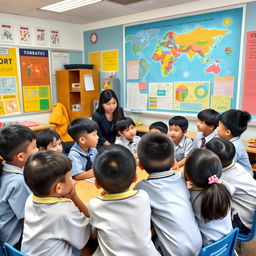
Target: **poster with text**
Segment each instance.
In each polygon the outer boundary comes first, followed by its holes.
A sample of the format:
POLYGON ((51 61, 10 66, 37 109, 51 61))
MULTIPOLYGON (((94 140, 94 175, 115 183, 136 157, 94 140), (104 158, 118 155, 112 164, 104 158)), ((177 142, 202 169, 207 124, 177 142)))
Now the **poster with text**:
POLYGON ((31 28, 28 26, 21 25, 20 27, 19 25, 19 39, 20 43, 29 44, 33 43, 32 42, 31 28))
POLYGON ((118 50, 110 50, 106 51, 102 51, 101 54, 101 71, 103 72, 114 71, 118 71, 119 69, 119 57, 118 50))
POLYGON ((14 26, 11 24, 7 24, 8 23, 4 24, 1 24, 0 27, 0 41, 3 42, 10 43, 14 43, 14 26))

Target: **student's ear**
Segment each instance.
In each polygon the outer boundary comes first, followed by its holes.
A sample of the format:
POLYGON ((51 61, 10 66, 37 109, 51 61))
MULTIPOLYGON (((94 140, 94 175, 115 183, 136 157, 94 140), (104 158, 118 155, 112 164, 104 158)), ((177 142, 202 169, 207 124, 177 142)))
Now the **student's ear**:
POLYGON ((54 193, 61 194, 62 194, 63 188, 62 183, 60 182, 56 182, 55 185, 54 183, 52 188, 54 193))
POLYGON ((186 130, 182 133, 185 134, 187 133, 187 130, 186 130))
POLYGON ((138 180, 138 176, 136 172, 133 179, 133 183, 134 183, 138 180))
POLYGON ((24 152, 21 152, 14 156, 14 158, 15 158, 20 162, 25 163, 26 159, 27 161, 26 156, 24 152))
POLYGON ((102 187, 97 181, 95 178, 94 183, 94 184, 97 189, 101 189, 102 187))
POLYGON ((117 134, 122 135, 122 132, 120 131, 117 132, 119 133, 117 134))
POLYGON ((228 128, 226 131, 226 135, 228 136, 232 136, 232 134, 230 130, 228 128))
POLYGON ((87 139, 83 136, 81 136, 78 140, 80 144, 84 144, 86 140, 87 139))
POLYGON ((140 169, 143 170, 144 170, 144 168, 140 162, 137 163, 139 164, 137 164, 140 169))

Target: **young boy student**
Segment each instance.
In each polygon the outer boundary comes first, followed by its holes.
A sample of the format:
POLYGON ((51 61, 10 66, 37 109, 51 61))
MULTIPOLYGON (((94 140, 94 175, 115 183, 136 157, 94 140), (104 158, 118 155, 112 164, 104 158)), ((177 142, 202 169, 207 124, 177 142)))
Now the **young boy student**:
POLYGON ((30 157, 24 168, 24 177, 27 185, 33 193, 28 197, 25 208, 25 220, 21 251, 28 255, 46 256, 44 255, 58 256, 60 255, 71 256, 73 247, 79 249, 83 248, 90 236, 90 227, 88 218, 84 215, 88 216, 88 212, 87 208, 78 197, 75 190, 75 181, 70 177, 71 163, 70 159, 62 153, 51 151, 41 151, 30 157))
POLYGON ((217 137, 217 131, 216 129, 218 125, 220 114, 216 111, 213 109, 205 109, 198 113, 197 117, 198 119, 197 124, 197 128, 198 132, 196 137, 193 142, 193 148, 204 148, 206 143, 208 143, 212 138, 217 137))
POLYGON ((230 141, 234 144, 236 151, 234 161, 237 162, 243 166, 247 172, 253 175, 253 173, 251 165, 249 159, 248 154, 245 149, 244 145, 241 139, 240 138, 241 134, 247 129, 247 125, 250 120, 251 120, 251 116, 248 112, 234 109, 231 109, 221 114, 218 129, 217 127, 218 136, 230 141))
POLYGON ((26 200, 30 193, 31 193, 25 184, 23 173, 23 168, 25 163, 31 154, 35 153, 38 150, 36 146, 36 137, 32 130, 24 126, 18 125, 13 125, 0 130, 0 154, 4 161, 3 162, 0 167, 0 241, 9 243, 17 249, 20 249, 23 229, 24 209, 26 200))
POLYGON ((167 134, 168 132, 168 127, 165 123, 161 121, 159 121, 152 123, 149 127, 149 131, 150 133, 155 132, 167 134))
POLYGON ((165 256, 173 255, 178 256, 185 256, 198 255, 202 245, 202 239, 190 201, 190 194, 186 186, 185 178, 179 173, 174 173, 171 169, 175 162, 174 155, 174 147, 173 143, 168 136, 160 133, 150 133, 143 136, 139 144, 138 149, 139 165, 146 170, 149 175, 147 180, 143 180, 136 185, 134 189, 143 189, 148 193, 152 212, 151 219, 154 227, 156 231, 162 253, 165 256))
POLYGON ((235 191, 232 196, 231 202, 232 216, 232 221, 233 227, 238 227, 241 233, 249 233, 252 227, 253 221, 253 217, 256 207, 256 181, 240 164, 233 161, 235 154, 235 148, 233 144, 229 141, 222 138, 214 138, 211 142, 207 143, 206 148, 214 152, 220 158, 222 165, 222 179, 235 187, 235 191))
POLYGON ((118 132, 120 136, 116 139, 115 144, 118 144, 123 146, 130 150, 136 159, 137 157, 137 147, 141 137, 137 136, 136 133, 136 126, 133 120, 129 117, 125 117, 119 121, 116 122, 115 128, 118 132))
POLYGON ((50 150, 58 152, 62 152, 63 150, 62 144, 60 136, 56 131, 52 130, 44 130, 38 134, 37 139, 37 146, 40 151, 46 150, 50 150))
POLYGON ((130 255, 151 256, 160 255, 155 248, 151 240, 150 221, 150 216, 151 212, 150 207, 149 198, 146 192, 142 190, 129 190, 130 184, 137 180, 136 171, 136 167, 135 160, 130 151, 126 148, 120 145, 112 145, 105 148, 102 152, 97 155, 94 164, 95 184, 97 188, 103 188, 104 192, 98 197, 91 200, 88 207, 89 211, 91 224, 96 231, 99 244, 99 247, 93 255, 130 255))
POLYGON ((98 152, 96 148, 98 142, 99 136, 98 138, 97 131, 98 127, 96 122, 92 120, 85 118, 79 118, 74 120, 73 120, 71 124, 68 129, 69 135, 74 139, 75 143, 72 147, 68 156, 72 160, 72 165, 71 174, 74 179, 79 180, 94 177, 92 166, 92 164, 98 152))
POLYGON ((185 161, 190 152, 192 151, 193 147, 192 148, 193 143, 191 139, 185 135, 187 131, 188 125, 188 121, 185 117, 181 116, 175 116, 169 120, 169 135, 173 141, 175 145, 175 154, 176 164, 173 169, 177 169, 185 164, 185 161))

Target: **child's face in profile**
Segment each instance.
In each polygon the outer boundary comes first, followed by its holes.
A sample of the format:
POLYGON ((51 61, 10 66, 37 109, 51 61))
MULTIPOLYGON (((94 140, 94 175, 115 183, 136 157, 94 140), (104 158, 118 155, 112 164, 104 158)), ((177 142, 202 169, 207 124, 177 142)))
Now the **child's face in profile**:
POLYGON ((134 138, 136 134, 136 127, 134 125, 130 125, 129 127, 124 130, 125 131, 120 132, 121 135, 125 137, 128 141, 132 141, 134 138))
POLYGON ((36 153, 38 150, 37 146, 36 145, 36 139, 33 139, 32 142, 31 142, 28 144, 26 152, 22 152, 23 154, 23 158, 24 160, 23 159, 24 164, 25 164, 27 160, 31 155, 36 153))
POLYGON ((62 194, 61 196, 65 197, 70 195, 74 189, 74 188, 76 181, 72 179, 70 172, 70 171, 66 173, 65 177, 65 181, 60 183, 62 183, 62 194))
POLYGON ((99 137, 98 138, 97 132, 96 130, 94 131, 93 132, 84 134, 84 136, 86 144, 87 147, 92 148, 90 147, 95 148, 97 146, 99 137))
POLYGON ((217 128, 217 130, 218 136, 227 140, 231 139, 233 137, 231 136, 230 138, 231 133, 230 135, 230 132, 226 127, 220 120, 217 128))
POLYGON ((214 126, 210 126, 205 123, 206 122, 199 119, 197 121, 197 129, 199 132, 203 132, 204 135, 207 136, 211 133, 213 132, 214 128, 214 126))
POLYGON ((63 149, 61 140, 59 138, 58 140, 54 137, 53 141, 51 142, 47 145, 46 150, 48 150, 58 152, 62 152, 63 149))
POLYGON ((179 144, 179 143, 181 139, 184 134, 184 133, 180 127, 181 126, 176 125, 172 125, 170 126, 169 127, 169 132, 168 134, 176 145, 179 144))
POLYGON ((155 128, 153 128, 148 131, 151 133, 161 133, 161 131, 155 128))

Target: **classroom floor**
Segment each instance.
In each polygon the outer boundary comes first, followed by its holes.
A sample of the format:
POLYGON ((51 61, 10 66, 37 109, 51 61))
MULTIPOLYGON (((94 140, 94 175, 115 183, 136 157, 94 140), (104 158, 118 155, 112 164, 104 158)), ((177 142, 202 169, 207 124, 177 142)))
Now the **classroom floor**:
MULTIPOLYGON (((243 243, 241 247, 241 251, 240 252, 237 250, 238 255, 241 256, 255 256, 256 254, 256 238, 255 236, 254 240, 251 241, 246 243, 243 243)), ((91 256, 92 254, 89 249, 85 247, 82 251, 81 256, 91 256)))

